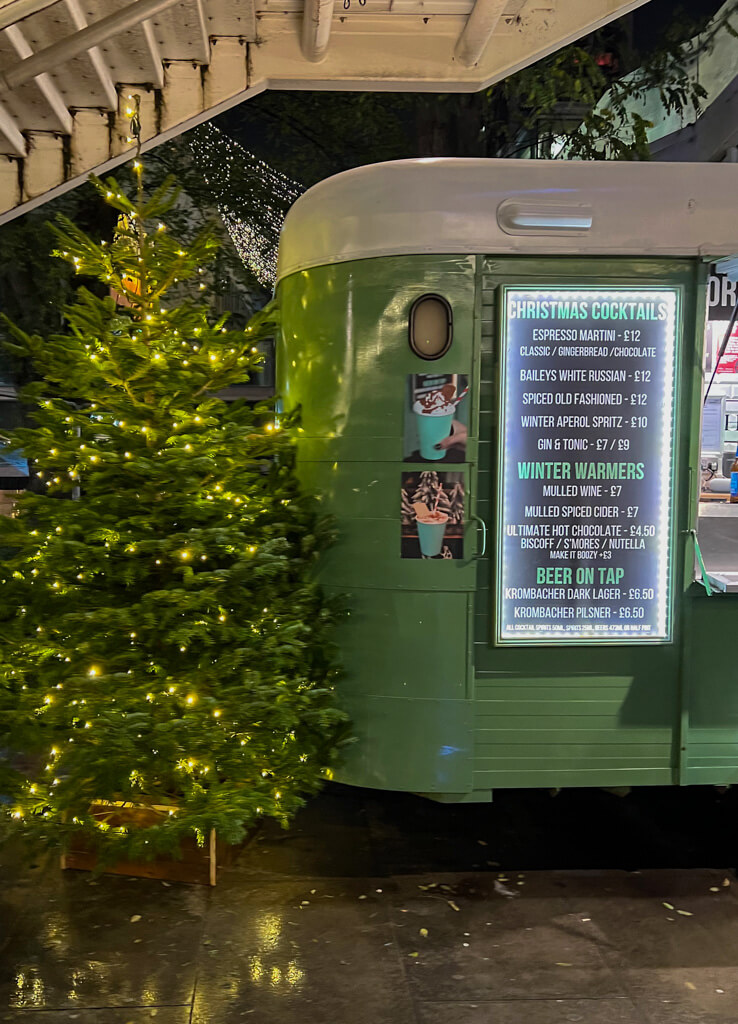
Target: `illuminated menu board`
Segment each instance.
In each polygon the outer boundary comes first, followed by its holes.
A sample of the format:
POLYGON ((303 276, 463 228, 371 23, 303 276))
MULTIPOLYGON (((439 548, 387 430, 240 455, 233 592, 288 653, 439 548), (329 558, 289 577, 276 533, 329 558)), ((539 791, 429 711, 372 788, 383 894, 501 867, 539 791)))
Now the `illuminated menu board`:
POLYGON ((503 324, 499 462, 496 638, 498 645, 666 642, 671 641, 671 564, 678 289, 670 288, 548 288, 502 288, 503 324))

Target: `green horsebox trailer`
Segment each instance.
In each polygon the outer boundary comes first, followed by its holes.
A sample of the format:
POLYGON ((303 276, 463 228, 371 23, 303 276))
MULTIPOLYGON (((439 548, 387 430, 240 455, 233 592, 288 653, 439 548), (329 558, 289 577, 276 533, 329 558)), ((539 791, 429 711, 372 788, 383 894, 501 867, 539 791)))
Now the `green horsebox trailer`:
MULTIPOLYGON (((490 800, 495 788, 738 783, 738 507, 725 488, 708 491, 702 464, 702 407, 710 368, 704 352, 707 264, 728 267, 738 248, 738 166, 433 159, 386 163, 345 172, 312 187, 289 211, 281 236, 276 296, 283 324, 277 346, 278 389, 285 411, 299 407, 298 472, 336 521, 338 540, 322 559, 319 579, 347 608, 338 635, 343 668, 339 699, 352 718, 356 737, 336 778, 348 784, 417 793, 448 802, 490 800)), ((738 402, 738 361, 719 385, 738 402)))

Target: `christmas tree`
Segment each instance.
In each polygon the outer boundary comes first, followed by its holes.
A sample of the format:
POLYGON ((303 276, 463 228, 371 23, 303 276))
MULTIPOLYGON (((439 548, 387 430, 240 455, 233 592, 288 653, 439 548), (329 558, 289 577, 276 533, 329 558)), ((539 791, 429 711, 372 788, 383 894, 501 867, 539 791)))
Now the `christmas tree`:
POLYGON ((421 471, 418 485, 413 494, 412 499, 412 503, 423 502, 428 508, 433 509, 441 487, 438 473, 434 471, 421 471))
POLYGON ((168 234, 165 219, 177 194, 170 180, 146 198, 141 185, 132 200, 110 179, 94 184, 120 219, 112 241, 95 241, 65 219, 56 228, 60 257, 69 260, 78 274, 100 281, 99 294, 82 286, 65 312, 66 332, 43 340, 12 328, 11 351, 32 361, 37 380, 24 390, 32 424, 17 431, 11 442, 30 459, 44 494, 25 493, 13 518, 0 521, 0 545, 4 552, 0 669, 1 747, 15 752, 7 813, 16 826, 64 846, 79 834, 106 858, 134 858, 177 849, 182 838, 194 834, 201 843, 211 828, 226 842, 237 843, 251 824, 268 815, 285 822, 328 774, 345 724, 332 693, 330 613, 310 575, 315 557, 329 537, 312 499, 301 492, 294 473, 292 424, 278 421, 269 405, 226 404, 217 393, 258 368, 258 323, 237 332, 209 314, 203 274, 215 244, 205 232, 186 249, 168 234), (112 828, 90 812, 99 801, 168 808, 150 828, 112 828))
POLYGON ((412 502, 422 502, 431 510, 435 509, 452 517, 452 504, 444 488, 441 476, 435 471, 422 471, 419 481, 412 498, 412 502))
POLYGON ((464 512, 465 502, 464 487, 462 482, 457 481, 452 487, 448 496, 450 511, 450 518, 452 522, 460 524, 464 523, 464 512))
POLYGON ((413 522, 415 518, 415 513, 410 502, 408 491, 403 487, 401 490, 401 521, 404 526, 413 522))

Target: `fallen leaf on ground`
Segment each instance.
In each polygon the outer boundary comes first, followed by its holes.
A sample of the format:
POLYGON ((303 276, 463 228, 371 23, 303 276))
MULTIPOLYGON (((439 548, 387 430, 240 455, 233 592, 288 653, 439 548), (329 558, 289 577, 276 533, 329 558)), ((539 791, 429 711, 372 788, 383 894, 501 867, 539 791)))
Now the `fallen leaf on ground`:
POLYGON ((135 914, 130 917, 130 921, 131 923, 135 923, 141 920, 141 915, 135 914))
POLYGON ((423 937, 427 937, 428 935, 428 929, 424 928, 419 929, 419 934, 423 937))
POLYGON ((715 892, 720 892, 719 887, 710 887, 710 890, 708 891, 715 892))
POLYGON ((683 910, 677 910, 677 914, 684 916, 692 916, 694 915, 690 912, 683 910))
POLYGON ((571 967, 572 965, 571 963, 563 962, 558 962, 557 961, 556 966, 567 967, 571 967))
POLYGON ((511 890, 504 886, 500 880, 494 880, 494 889, 497 893, 506 897, 516 897, 520 895, 518 892, 511 890))
POLYGON ((729 887, 731 884, 730 880, 727 878, 725 878, 722 883, 723 887, 729 887))
POLYGON ((458 912, 460 909, 457 904, 453 901, 449 900, 448 904, 453 910, 458 912))
POLYGON ((667 902, 663 902, 662 906, 663 905, 666 908, 670 910, 674 909, 673 905, 667 902))
POLYGON ((689 981, 685 981, 685 987, 693 991, 696 991, 696 985, 689 981))
POLYGON ((411 957, 416 958, 419 956, 419 953, 417 952, 413 952, 409 953, 410 958, 411 957))

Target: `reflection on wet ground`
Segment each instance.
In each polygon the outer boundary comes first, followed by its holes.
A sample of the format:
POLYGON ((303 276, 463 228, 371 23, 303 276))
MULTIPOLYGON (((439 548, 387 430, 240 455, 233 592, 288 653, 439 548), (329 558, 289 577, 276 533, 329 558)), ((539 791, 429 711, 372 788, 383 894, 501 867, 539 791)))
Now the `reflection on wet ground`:
POLYGON ((137 1024, 154 1019, 159 1024, 294 1024, 539 1024, 735 1024, 738 1020, 738 885, 736 876, 738 797, 706 789, 640 791, 624 798, 597 791, 499 793, 492 805, 447 807, 409 796, 360 791, 334 786, 305 809, 288 832, 268 827, 246 846, 213 890, 198 886, 59 871, 53 861, 34 861, 9 848, 0 855, 0 1021, 29 1024, 137 1024))

